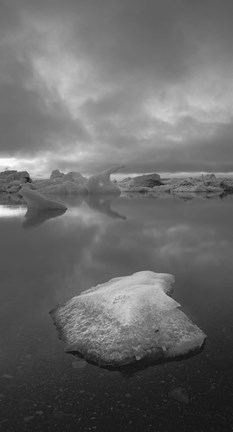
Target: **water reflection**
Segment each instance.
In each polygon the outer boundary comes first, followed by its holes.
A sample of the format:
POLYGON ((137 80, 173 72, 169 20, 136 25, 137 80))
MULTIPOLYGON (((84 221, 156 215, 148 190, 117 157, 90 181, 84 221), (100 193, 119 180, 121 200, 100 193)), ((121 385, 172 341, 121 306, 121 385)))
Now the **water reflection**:
POLYGON ((41 210, 33 209, 28 209, 25 215, 26 220, 22 223, 22 227, 26 229, 36 227, 42 224, 46 221, 50 219, 53 219, 62 215, 66 212, 66 209, 41 210))
MULTIPOLYGON (((71 207, 69 215, 79 215, 84 212, 84 219, 87 214, 85 208, 81 205, 85 203, 89 206, 88 207, 106 215, 112 218, 121 219, 125 220, 124 216, 112 210, 111 205, 115 197, 111 196, 102 196, 94 195, 87 198, 77 197, 66 200, 66 204, 70 205, 71 207)), ((56 218, 64 214, 66 210, 57 209, 55 210, 41 210, 30 208, 32 209, 28 209, 25 215, 26 221, 24 221, 22 225, 25 229, 37 227, 42 224, 46 221, 50 219, 56 218)), ((10 211, 9 209, 9 214, 11 214, 10 211)), ((21 212, 18 214, 21 215, 21 212)))
MULTIPOLYGON (((125 216, 115 211, 111 208, 113 201, 117 198, 114 196, 102 195, 92 195, 88 197, 78 196, 69 196, 63 201, 71 208, 69 215, 74 215, 80 214, 80 211, 86 213, 86 209, 80 207, 85 203, 87 204, 89 208, 106 215, 112 218, 125 220, 125 216)), ((56 218, 64 214, 67 210, 54 209, 56 210, 41 209, 43 210, 31 208, 25 212, 26 206, 24 205, 19 206, 9 205, 0 205, 0 218, 3 217, 7 218, 12 217, 21 217, 24 213, 26 220, 22 224, 23 228, 27 229, 39 226, 48 220, 56 218)))
POLYGON ((121 219, 126 219, 126 217, 113 210, 112 211, 111 205, 115 197, 110 195, 111 196, 105 195, 99 195, 95 194, 97 195, 89 195, 86 199, 87 204, 88 202, 89 207, 102 213, 112 218, 121 219))
POLYGON ((80 430, 89 430, 91 417, 96 418, 97 430, 112 430, 114 412, 110 409, 115 406, 116 414, 114 418, 115 430, 129 430, 129 421, 134 431, 151 430, 180 430, 177 406, 167 396, 174 386, 186 387, 191 395, 192 403, 182 414, 183 430, 189 430, 191 423, 194 430, 226 430, 232 418, 233 342, 233 293, 232 289, 233 273, 233 234, 232 227, 233 209, 232 200, 195 200, 184 202, 178 199, 152 199, 144 197, 132 200, 120 198, 111 203, 114 212, 124 216, 128 219, 112 218, 90 207, 84 202, 77 207, 69 208, 67 212, 31 230, 24 230, 21 225, 25 208, 18 218, 0 217, 1 258, 0 262, 1 288, 0 294, 1 392, 5 397, 1 405, 5 431, 20 430, 24 417, 33 416, 36 410, 44 413, 38 425, 37 414, 28 427, 33 432, 37 430, 58 431, 57 420, 53 416, 54 410, 65 412, 61 425, 73 431, 78 423, 80 430), (179 363, 170 363, 147 369, 127 380, 117 373, 104 371, 90 365, 80 371, 72 368, 72 356, 64 355, 62 342, 59 342, 48 313, 56 304, 64 302, 84 290, 115 277, 131 274, 140 270, 150 270, 174 274, 176 279, 174 298, 181 304, 183 310, 209 337, 204 353, 179 363))
POLYGON ((4 218, 17 217, 22 216, 25 212, 25 208, 21 206, 17 206, 11 205, 12 206, 6 205, 0 205, 0 218, 4 218))

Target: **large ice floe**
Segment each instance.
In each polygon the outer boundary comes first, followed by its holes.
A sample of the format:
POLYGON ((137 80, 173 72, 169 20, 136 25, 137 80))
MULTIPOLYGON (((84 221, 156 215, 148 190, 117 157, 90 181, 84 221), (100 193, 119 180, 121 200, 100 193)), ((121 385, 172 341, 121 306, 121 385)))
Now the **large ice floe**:
POLYGON ((33 209, 44 210, 66 210, 67 208, 63 203, 49 199, 40 194, 38 191, 30 189, 29 187, 23 187, 19 192, 22 197, 23 195, 23 197, 27 204, 28 209, 33 208, 33 209))
POLYGON ((149 271, 141 271, 128 276, 116 278, 83 292, 70 300, 64 305, 58 307, 51 311, 52 318, 59 331, 60 337, 65 343, 65 351, 82 356, 88 361, 104 367, 117 368, 134 363, 152 363, 163 362, 200 351, 204 343, 206 336, 179 308, 180 304, 170 297, 175 278, 169 274, 160 274, 149 271))

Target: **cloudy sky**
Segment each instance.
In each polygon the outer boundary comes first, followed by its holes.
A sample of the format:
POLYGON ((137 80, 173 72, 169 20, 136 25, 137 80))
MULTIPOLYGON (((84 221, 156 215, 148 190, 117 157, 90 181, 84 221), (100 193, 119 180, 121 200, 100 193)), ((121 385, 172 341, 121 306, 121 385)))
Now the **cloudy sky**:
POLYGON ((233 0, 13 0, 0 0, 0 168, 28 169, 32 173, 46 173, 55 168, 91 173, 118 163, 126 164, 126 172, 203 170, 232 171, 233 143, 233 0))

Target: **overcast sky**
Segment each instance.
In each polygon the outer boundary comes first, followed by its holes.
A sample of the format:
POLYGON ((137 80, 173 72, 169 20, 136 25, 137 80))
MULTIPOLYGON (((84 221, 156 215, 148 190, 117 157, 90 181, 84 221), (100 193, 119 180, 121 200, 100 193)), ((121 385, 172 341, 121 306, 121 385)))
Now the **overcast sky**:
POLYGON ((0 168, 29 169, 32 173, 49 172, 55 168, 91 173, 118 163, 125 164, 127 172, 196 170, 219 171, 232 171, 233 146, 233 0, 0 0, 0 168))

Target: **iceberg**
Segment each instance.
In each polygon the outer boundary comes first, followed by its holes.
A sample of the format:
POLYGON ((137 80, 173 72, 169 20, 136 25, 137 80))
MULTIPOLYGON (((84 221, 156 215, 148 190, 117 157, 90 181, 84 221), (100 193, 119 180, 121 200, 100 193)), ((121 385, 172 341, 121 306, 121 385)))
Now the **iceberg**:
POLYGON ((119 170, 121 168, 123 168, 123 166, 116 166, 106 170, 101 173, 94 175, 93 175, 88 179, 86 184, 84 186, 87 190, 89 194, 96 194, 100 193, 113 194, 120 194, 121 192, 120 188, 111 181, 110 176, 112 174, 119 170))
POLYGON ((128 276, 116 278, 83 292, 70 300, 66 304, 57 307, 50 312, 61 338, 65 343, 65 351, 84 357, 87 361, 97 364, 102 367, 117 369, 129 364, 145 361, 151 363, 163 362, 193 353, 199 352, 203 346, 206 336, 179 308, 180 304, 170 297, 175 278, 169 274, 160 274, 149 271, 141 271, 128 276))
POLYGON ((120 194, 121 192, 120 188, 110 179, 111 174, 123 167, 121 166, 116 166, 106 170, 101 173, 92 176, 88 179, 84 177, 78 172, 70 172, 66 174, 63 173, 58 170, 54 170, 50 175, 50 179, 40 180, 36 180, 34 183, 36 189, 43 194, 48 195, 61 195, 65 196, 70 195, 81 195, 108 194, 120 194))
POLYGON ((82 190, 82 185, 79 185, 74 182, 68 180, 61 183, 53 184, 49 184, 43 188, 40 189, 39 192, 47 194, 58 195, 65 195, 80 194, 82 190))
POLYGON ((29 188, 24 186, 25 187, 21 188, 19 192, 23 197, 27 204, 28 209, 32 208, 42 210, 66 210, 67 208, 63 203, 52 200, 45 197, 38 192, 29 188))

